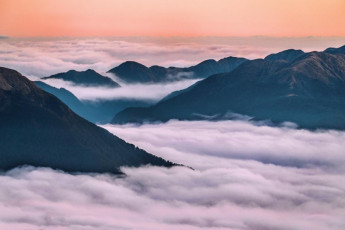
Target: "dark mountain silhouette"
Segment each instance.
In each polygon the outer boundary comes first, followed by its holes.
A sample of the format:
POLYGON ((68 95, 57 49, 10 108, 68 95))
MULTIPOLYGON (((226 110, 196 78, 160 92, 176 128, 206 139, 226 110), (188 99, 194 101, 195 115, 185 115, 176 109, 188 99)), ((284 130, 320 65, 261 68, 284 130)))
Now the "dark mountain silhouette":
POLYGON ((345 56, 345 44, 344 46, 337 48, 329 48, 324 51, 324 52, 332 54, 344 54, 345 56))
POLYGON ((121 78, 123 80, 130 83, 138 83, 155 82, 159 82, 163 81, 164 73, 165 75, 165 69, 163 74, 160 73, 161 69, 161 68, 157 66, 153 67, 153 71, 149 68, 139 63, 131 61, 127 61, 116 67, 108 71, 108 72, 113 73, 117 76, 121 78))
POLYGON ((296 59, 305 53, 301 50, 289 49, 275 54, 271 54, 266 57, 265 56, 265 60, 272 61, 285 61, 290 62, 296 59))
POLYGON ((63 88, 58 89, 40 81, 36 81, 35 84, 39 87, 45 91, 54 95, 69 107, 72 111, 76 113, 80 116, 94 123, 106 124, 111 121, 115 114, 128 107, 141 107, 148 106, 153 104, 153 102, 147 101, 143 101, 131 99, 126 100, 126 99, 99 100, 97 101, 80 101, 74 94, 67 90, 63 88))
POLYGON ((139 63, 133 61, 129 61, 125 62, 107 72, 112 73, 119 77, 122 80, 129 83, 153 83, 174 81, 182 79, 197 78, 205 78, 209 76, 217 73, 230 72, 241 64, 247 61, 247 59, 241 58, 232 57, 228 57, 220 60, 218 62, 212 59, 204 61, 194 66, 185 68, 171 67, 167 68, 159 66, 155 66, 147 67, 139 63))
POLYGON ((58 88, 60 89, 51 86, 41 81, 34 81, 34 82, 38 87, 51 94, 52 94, 62 101, 64 103, 71 109, 79 115, 79 114, 77 111, 83 110, 84 105, 83 104, 74 94, 64 88, 58 88))
POLYGON ((48 77, 40 78, 44 80, 49 79, 59 79, 72 82, 72 83, 79 84, 86 86, 95 86, 116 87, 120 87, 120 85, 108 77, 103 76, 93 70, 89 69, 88 70, 79 72, 80 71, 71 70, 67 72, 63 73, 59 73, 48 77))
POLYGON ((215 75, 199 82, 188 90, 148 108, 128 108, 114 116, 113 123, 119 123, 153 121, 166 121, 170 119, 183 119, 187 120, 202 119, 228 119, 232 117, 232 113, 244 114, 259 120, 269 119, 276 123, 288 121, 293 122, 304 128, 324 128, 345 129, 345 55, 336 55, 319 52, 313 52, 302 55, 290 62, 282 60, 270 61, 261 59, 245 62, 233 71, 229 73, 215 75))
POLYGON ((8 170, 17 166, 26 165, 49 167, 71 172, 103 172, 118 173, 121 166, 137 166, 149 164, 160 166, 172 166, 173 164, 162 159, 154 156, 124 141, 105 130, 83 119, 70 110, 67 106, 54 96, 43 91, 30 81, 17 72, 6 68, 0 68, 0 166, 0 170, 8 170))

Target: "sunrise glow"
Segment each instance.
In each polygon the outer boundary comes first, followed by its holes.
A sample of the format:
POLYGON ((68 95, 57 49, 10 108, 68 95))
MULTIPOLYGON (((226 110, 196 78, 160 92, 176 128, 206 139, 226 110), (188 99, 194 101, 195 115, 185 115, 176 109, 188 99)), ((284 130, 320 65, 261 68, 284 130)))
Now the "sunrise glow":
POLYGON ((339 26, 345 24, 345 1, 341 0, 233 0, 152 0, 71 0, 50 1, 43 0, 0 0, 0 35, 25 37, 78 36, 205 36, 298 36, 345 36, 345 30, 341 30, 339 26))

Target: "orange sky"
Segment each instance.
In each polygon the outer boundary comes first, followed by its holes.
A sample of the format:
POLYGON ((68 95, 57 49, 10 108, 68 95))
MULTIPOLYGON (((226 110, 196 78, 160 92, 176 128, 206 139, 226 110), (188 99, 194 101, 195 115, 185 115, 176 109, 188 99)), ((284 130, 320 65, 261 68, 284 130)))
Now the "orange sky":
POLYGON ((345 0, 0 0, 0 35, 33 37, 38 36, 253 36, 257 35, 268 36, 345 36, 345 0))

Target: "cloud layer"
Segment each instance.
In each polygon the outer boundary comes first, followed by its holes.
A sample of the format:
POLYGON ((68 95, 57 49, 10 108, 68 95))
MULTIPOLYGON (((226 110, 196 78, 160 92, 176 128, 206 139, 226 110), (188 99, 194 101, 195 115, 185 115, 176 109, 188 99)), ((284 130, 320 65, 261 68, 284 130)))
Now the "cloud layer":
POLYGON ((261 122, 259 123, 253 123, 246 121, 222 121, 218 122, 198 121, 172 121, 160 124, 147 124, 139 127, 135 125, 107 125, 103 127, 122 138, 136 144, 152 153, 157 154, 167 153, 161 157, 197 168, 213 167, 208 164, 209 160, 202 161, 199 165, 195 159, 198 159, 214 157, 216 161, 221 161, 225 159, 234 159, 255 160, 264 163, 270 163, 283 166, 308 167, 316 166, 341 169, 345 169, 345 145, 344 141, 345 136, 345 132, 320 130, 315 132, 291 128, 290 124, 280 127, 270 127, 261 122), (192 157, 186 159, 186 153, 192 157))
POLYGON ((345 44, 345 38, 330 37, 322 38, 313 37, 305 38, 280 38, 258 37, 241 38, 237 37, 206 37, 184 38, 166 38, 122 37, 120 38, 79 38, 23 39, 9 38, 0 40, 0 66, 16 69, 32 79, 36 79, 72 69, 79 70, 94 69, 101 73, 105 72, 123 62, 128 60, 137 61, 149 66, 153 65, 174 66, 191 66, 209 58, 218 59, 230 56, 245 57, 250 59, 257 58, 262 58, 271 53, 290 48, 301 49, 306 51, 317 50, 322 50, 330 46, 340 46, 345 44))
MULTIPOLYGON (((16 38, 0 39, 0 66, 16 69, 24 75, 33 80, 74 69, 80 71, 88 69, 93 69, 105 75, 108 70, 127 60, 137 61, 148 66, 154 65, 186 67, 194 65, 204 60, 213 58, 217 60, 228 56, 245 57, 250 59, 262 58, 271 53, 290 48, 299 48, 306 51, 317 50, 322 50, 330 46, 339 46, 345 44, 345 38, 333 37, 319 38, 315 37, 305 38, 285 38, 251 37, 244 38, 234 37, 193 37, 189 38, 177 37, 165 38, 143 37, 117 37, 112 38, 38 38, 34 39, 16 38)), ((130 85, 122 83, 122 89, 112 89, 88 87, 78 87, 58 81, 46 81, 56 87, 65 87, 81 99, 88 100, 133 99, 157 101, 171 92, 185 88, 193 84, 194 80, 175 83, 151 85, 130 85)), ((113 78, 115 76, 107 75, 113 78)))
POLYGON ((86 87, 74 84, 70 82, 65 81, 58 79, 47 79, 49 80, 44 80, 44 82, 55 87, 60 88, 64 88, 70 91, 81 100, 92 101, 107 100, 122 99, 126 99, 131 100, 131 99, 147 101, 156 102, 158 101, 172 92, 186 88, 190 86, 198 81, 198 79, 181 80, 169 83, 151 84, 128 84, 119 81, 115 79, 121 86, 120 88, 98 87, 86 87))
POLYGON ((0 175, 0 229, 88 229, 140 229, 189 229, 230 229, 247 230, 270 229, 293 230, 316 229, 345 229, 345 186, 343 179, 345 175, 344 164, 345 159, 344 132, 330 131, 313 132, 282 127, 259 126, 243 121, 209 122, 204 121, 192 122, 171 121, 165 124, 134 126, 104 126, 111 132, 155 154, 177 162, 192 166, 195 170, 184 167, 177 167, 169 169, 150 167, 123 169, 127 176, 123 178, 106 175, 71 175, 49 169, 33 168, 16 169, 0 175), (287 165, 283 162, 292 161, 287 165))

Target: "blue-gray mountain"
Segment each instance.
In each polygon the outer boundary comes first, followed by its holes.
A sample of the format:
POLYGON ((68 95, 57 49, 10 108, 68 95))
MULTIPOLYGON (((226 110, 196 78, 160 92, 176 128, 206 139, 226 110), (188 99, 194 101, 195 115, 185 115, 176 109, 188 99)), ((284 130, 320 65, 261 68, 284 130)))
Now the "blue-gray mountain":
POLYGON ((133 145, 129 144, 105 130, 85 120, 77 115, 58 99, 54 96, 42 90, 26 78, 14 70, 0 67, 0 170, 8 170, 15 167, 23 165, 28 165, 53 168, 73 172, 103 172, 118 173, 121 166, 137 166, 149 164, 160 166, 173 166, 173 163, 164 160, 139 149, 133 145))
POLYGON ((291 62, 304 54, 306 54, 301 50, 289 49, 278 53, 272 54, 269 55, 265 57, 265 60, 272 61, 284 61, 291 62))
MULTIPOLYGON (((215 60, 207 60, 195 66, 184 68, 178 68, 174 67, 166 68, 158 66, 147 67, 138 63, 128 61, 113 69, 116 74, 122 76, 122 80, 132 83, 158 83, 170 81, 180 80, 184 78, 204 78, 215 73, 231 71, 239 65, 248 60, 243 58, 227 57, 216 62, 215 60)), ((99 123, 103 124, 111 122, 115 114, 129 107, 143 107, 153 105, 152 101, 133 99, 121 99, 90 101, 80 101, 75 95, 63 88, 59 89, 40 81, 35 81, 36 85, 42 89, 54 95, 71 108, 76 113, 80 116, 94 123, 99 123)), ((77 85, 90 86, 95 86, 118 87, 119 85, 109 78, 101 75, 94 71, 90 70, 80 72, 73 70, 64 73, 60 73, 47 77, 42 78, 43 80, 50 79, 59 79, 72 82, 77 85)))
POLYGON ((248 60, 244 58, 229 57, 216 61, 212 59, 203 61, 197 65, 189 67, 184 68, 172 67, 167 68, 159 66, 155 66, 147 67, 139 63, 133 61, 129 61, 125 62, 118 66, 108 71, 109 73, 113 73, 122 80, 129 83, 149 83, 166 82, 192 78, 196 79, 201 78, 205 78, 211 75, 219 73, 229 72, 248 60))
POLYGON ((120 87, 120 85, 108 77, 102 75, 93 70, 89 69, 85 71, 80 71, 71 70, 67 72, 55 74, 48 77, 46 77, 40 78, 44 80, 51 79, 59 79, 81 85, 86 86, 93 86, 114 87, 120 87))
POLYGON ((140 100, 130 99, 118 99, 91 101, 80 101, 74 94, 67 90, 63 88, 58 89, 40 81, 33 82, 39 87, 45 91, 54 95, 69 107, 72 111, 76 113, 80 116, 94 123, 101 124, 105 124, 110 122, 113 118, 115 114, 128 107, 141 107, 148 106, 153 104, 153 102, 140 100))
POLYGON ((188 90, 164 100, 153 106, 146 108, 129 108, 117 114, 113 119, 113 123, 119 123, 153 121, 167 121, 171 119, 193 120, 210 118, 217 119, 229 119, 228 113, 237 113, 247 115, 257 120, 264 120, 268 119, 276 123, 288 121, 296 123, 301 127, 310 129, 321 128, 345 129, 345 55, 333 50, 333 54, 326 52, 314 52, 308 53, 294 52, 297 56, 283 55, 262 59, 245 62, 233 71, 228 73, 214 75, 197 83, 188 90), (274 59, 272 61, 266 59, 274 59))
POLYGON ((334 54, 344 54, 345 56, 345 44, 344 46, 337 48, 329 48, 324 51, 324 52, 334 54))

